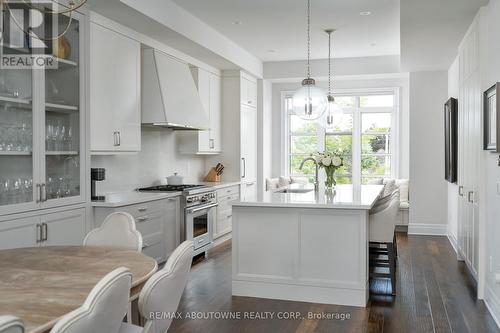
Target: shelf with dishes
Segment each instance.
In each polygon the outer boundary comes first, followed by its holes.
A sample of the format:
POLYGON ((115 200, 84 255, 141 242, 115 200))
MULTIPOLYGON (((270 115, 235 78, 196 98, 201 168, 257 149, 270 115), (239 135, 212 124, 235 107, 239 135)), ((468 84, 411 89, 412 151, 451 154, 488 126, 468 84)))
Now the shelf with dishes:
POLYGON ((64 104, 54 103, 46 103, 45 106, 46 111, 61 112, 65 111, 68 112, 74 111, 78 111, 79 109, 77 106, 64 104))
POLYGON ((4 151, 0 150, 0 156, 31 156, 32 154, 32 152, 30 151, 4 151))
POLYGON ((53 156, 75 156, 79 155, 79 152, 77 151, 46 151, 46 155, 53 156))

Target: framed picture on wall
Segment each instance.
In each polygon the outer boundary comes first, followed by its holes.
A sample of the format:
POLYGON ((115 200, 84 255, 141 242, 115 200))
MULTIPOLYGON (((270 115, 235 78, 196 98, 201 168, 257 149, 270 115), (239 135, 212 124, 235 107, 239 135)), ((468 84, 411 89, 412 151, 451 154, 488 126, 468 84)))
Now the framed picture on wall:
POLYGON ((445 114, 445 179, 451 183, 456 183, 457 179, 458 147, 458 100, 454 98, 450 98, 446 103, 444 108, 445 114))
POLYGON ((497 98, 498 93, 500 88, 500 83, 498 83, 489 89, 484 93, 484 150, 490 150, 496 152, 500 152, 497 142, 499 142, 500 130, 500 118, 499 114, 500 110, 500 102, 497 98))

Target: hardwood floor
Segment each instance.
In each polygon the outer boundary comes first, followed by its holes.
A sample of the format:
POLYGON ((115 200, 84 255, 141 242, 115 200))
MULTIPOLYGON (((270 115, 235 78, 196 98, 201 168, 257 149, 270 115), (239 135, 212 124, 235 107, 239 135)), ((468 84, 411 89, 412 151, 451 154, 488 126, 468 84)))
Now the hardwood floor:
POLYGON ((390 283, 380 280, 372 281, 370 285, 372 294, 367 308, 361 308, 231 296, 231 243, 227 242, 212 250, 208 258, 195 263, 191 271, 190 278, 178 310, 183 318, 174 320, 169 332, 212 332, 216 333, 231 332, 272 332, 416 332, 499 332, 484 303, 475 299, 475 282, 466 269, 465 264, 456 260, 456 255, 446 237, 408 236, 399 233, 397 237, 399 254, 397 272, 397 297, 390 296, 390 283), (299 319, 277 319, 278 314, 286 314, 299 312, 299 319), (240 319, 217 319, 222 315, 230 315, 240 315, 240 319), (248 318, 252 314, 261 314, 261 318, 255 319, 248 318), (274 313, 274 318, 266 318, 265 312, 274 313), (331 318, 321 318, 321 314, 331 314, 331 318), (207 319, 190 319, 196 316, 205 316, 207 319))

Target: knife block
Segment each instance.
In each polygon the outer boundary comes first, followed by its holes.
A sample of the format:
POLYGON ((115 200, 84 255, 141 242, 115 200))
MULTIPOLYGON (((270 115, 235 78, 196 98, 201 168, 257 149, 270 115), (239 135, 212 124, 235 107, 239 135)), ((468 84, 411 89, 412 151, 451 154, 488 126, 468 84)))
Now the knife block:
POLYGON ((221 180, 221 179, 220 175, 217 175, 217 173, 215 170, 215 168, 211 168, 207 175, 205 176, 204 181, 207 182, 220 182, 221 180))

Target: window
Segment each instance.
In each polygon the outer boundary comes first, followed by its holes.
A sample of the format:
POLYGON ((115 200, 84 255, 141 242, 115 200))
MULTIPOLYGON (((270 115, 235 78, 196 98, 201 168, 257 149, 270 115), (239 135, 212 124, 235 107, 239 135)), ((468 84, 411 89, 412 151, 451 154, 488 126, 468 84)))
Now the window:
POLYGON ((337 183, 342 184, 361 183, 365 184, 374 178, 395 177, 396 135, 398 97, 396 88, 389 90, 360 92, 335 96, 336 100, 344 109, 344 114, 338 119, 332 127, 326 128, 322 124, 325 120, 307 121, 301 119, 293 113, 292 102, 292 94, 285 93, 283 103, 287 120, 284 128, 286 135, 284 162, 285 174, 299 178, 306 178, 313 182, 315 170, 313 163, 306 163, 301 171, 300 168, 301 162, 306 158, 319 151, 335 151, 342 150, 344 155, 344 166, 336 172, 337 183))

